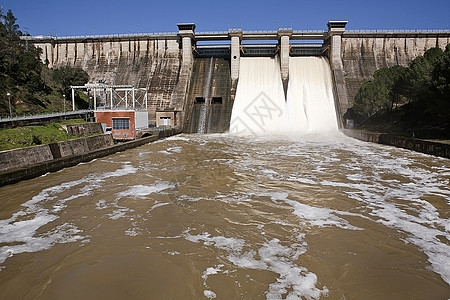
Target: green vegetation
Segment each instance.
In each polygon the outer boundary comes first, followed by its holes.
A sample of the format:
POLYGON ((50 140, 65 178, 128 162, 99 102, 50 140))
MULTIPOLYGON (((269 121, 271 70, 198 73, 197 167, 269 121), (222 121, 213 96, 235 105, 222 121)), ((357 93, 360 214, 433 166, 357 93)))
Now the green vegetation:
MULTIPOLYGON (((80 68, 76 68, 65 66, 55 69, 51 69, 41 62, 40 58, 41 50, 22 38, 25 35, 19 30, 20 26, 16 24, 16 19, 10 9, 5 15, 3 11, 0 7, 0 116, 6 116, 10 114, 10 102, 12 115, 18 115, 64 111, 64 106, 70 107, 72 101, 69 101, 70 89, 70 85, 82 85, 88 82, 89 78, 88 74, 80 68), (67 95, 65 101, 62 95, 67 95), (9 92, 10 96, 6 96, 9 92)), ((79 108, 88 108, 88 103, 87 97, 83 94, 77 94, 75 99, 76 103, 79 108)))
POLYGON ((39 145, 58 142, 73 139, 79 137, 70 136, 63 127, 63 125, 80 123, 84 123, 86 121, 79 119, 75 120, 70 120, 59 123, 54 123, 43 126, 33 126, 19 127, 11 129, 6 129, 0 130, 0 151, 39 145))
POLYGON ((374 74, 373 80, 364 82, 361 86, 355 98, 354 106, 347 113, 347 118, 355 118, 359 126, 367 129, 381 131, 422 138, 431 138, 450 139, 450 44, 443 50, 439 48, 432 48, 426 51, 423 56, 415 58, 408 67, 396 66, 378 69, 374 74))

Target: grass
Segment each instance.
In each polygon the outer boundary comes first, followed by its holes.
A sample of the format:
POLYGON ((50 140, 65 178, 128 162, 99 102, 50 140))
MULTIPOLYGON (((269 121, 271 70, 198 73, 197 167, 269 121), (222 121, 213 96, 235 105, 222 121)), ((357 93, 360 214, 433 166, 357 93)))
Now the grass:
POLYGON ((80 119, 75 120, 69 120, 59 123, 54 123, 42 126, 33 126, 19 127, 11 129, 6 129, 0 130, 0 151, 33 146, 37 145, 53 143, 78 138, 69 135, 62 127, 62 125, 81 123, 85 122, 80 119))

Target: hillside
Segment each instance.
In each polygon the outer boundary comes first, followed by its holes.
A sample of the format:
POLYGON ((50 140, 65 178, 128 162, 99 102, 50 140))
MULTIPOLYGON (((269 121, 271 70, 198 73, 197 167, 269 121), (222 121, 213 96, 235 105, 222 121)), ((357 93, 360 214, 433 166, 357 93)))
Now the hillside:
MULTIPOLYGON (((16 19, 10 9, 5 15, 0 7, 0 117, 41 113, 54 112, 63 112, 64 106, 69 107, 71 104, 69 97, 67 96, 65 101, 63 95, 70 95, 70 85, 82 85, 88 82, 89 78, 88 74, 81 69, 71 68, 51 69, 41 62, 40 57, 41 50, 21 39, 24 34, 20 31, 20 27, 16 23, 16 19)), ((87 108, 89 104, 86 95, 81 93, 76 95, 76 103, 79 108, 87 108)))
POLYGON ((377 132, 384 132, 409 137, 425 139, 450 140, 450 118, 444 117, 440 118, 433 114, 426 111, 421 105, 415 104, 406 104, 396 109, 388 116, 386 112, 382 111, 377 113, 357 126, 357 128, 377 132))
POLYGON ((396 65, 392 67, 379 69, 373 74, 373 79, 363 83, 355 97, 354 106, 343 116, 348 119, 355 119, 357 127, 373 131, 384 132, 425 139, 450 139, 450 44, 443 50, 437 47, 427 50, 424 55, 416 58, 406 67, 396 65))

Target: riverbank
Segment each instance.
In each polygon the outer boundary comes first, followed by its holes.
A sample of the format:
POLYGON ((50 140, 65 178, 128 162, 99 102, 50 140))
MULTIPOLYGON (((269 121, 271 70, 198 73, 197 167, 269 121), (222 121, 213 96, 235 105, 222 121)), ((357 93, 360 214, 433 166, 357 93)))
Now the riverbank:
POLYGON ((15 166, 6 170, 0 171, 0 186, 16 183, 23 180, 29 179, 43 175, 49 172, 54 172, 64 168, 74 166, 82 162, 87 162, 92 160, 146 144, 167 137, 178 134, 181 132, 178 128, 165 128, 152 131, 150 136, 135 140, 121 143, 114 144, 111 135, 104 135, 79 139, 71 141, 7 151, 2 152, 3 157, 3 161, 14 161, 15 166))
POLYGON ((450 158, 450 144, 446 141, 427 140, 414 138, 408 138, 401 136, 391 134, 374 132, 362 130, 352 129, 342 129, 342 132, 347 136, 355 138, 359 140, 393 146, 433 155, 446 158, 450 158))
POLYGON ((0 129, 0 151, 16 149, 67 141, 90 136, 103 134, 103 130, 100 123, 95 123, 87 122, 81 119, 75 119, 71 120, 66 120, 56 123, 21 126, 8 129, 0 129))

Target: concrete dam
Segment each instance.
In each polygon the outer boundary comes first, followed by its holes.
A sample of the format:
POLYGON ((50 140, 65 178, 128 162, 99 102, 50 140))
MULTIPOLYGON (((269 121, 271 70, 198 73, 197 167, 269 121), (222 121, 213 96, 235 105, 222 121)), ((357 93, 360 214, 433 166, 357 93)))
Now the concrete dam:
POLYGON ((338 126, 344 123, 342 117, 351 105, 361 83, 371 78, 375 70, 397 64, 405 66, 416 57, 433 47, 445 48, 450 41, 450 31, 346 31, 347 21, 328 21, 328 31, 304 31, 288 28, 275 31, 244 31, 240 28, 217 32, 195 32, 195 23, 178 24, 178 32, 162 34, 143 34, 69 37, 27 37, 27 40, 43 50, 41 58, 50 67, 74 66, 83 68, 89 74, 91 82, 104 82, 115 85, 131 85, 148 90, 148 119, 150 125, 158 125, 158 119, 170 115, 172 125, 180 125, 185 133, 212 133, 228 131, 240 76, 242 60, 259 57, 270 57, 277 61, 284 97, 287 101, 290 66, 296 57, 322 57, 327 60, 331 71, 332 89, 338 126))

